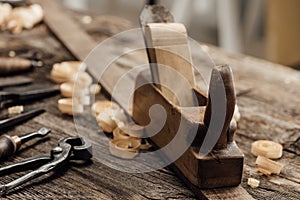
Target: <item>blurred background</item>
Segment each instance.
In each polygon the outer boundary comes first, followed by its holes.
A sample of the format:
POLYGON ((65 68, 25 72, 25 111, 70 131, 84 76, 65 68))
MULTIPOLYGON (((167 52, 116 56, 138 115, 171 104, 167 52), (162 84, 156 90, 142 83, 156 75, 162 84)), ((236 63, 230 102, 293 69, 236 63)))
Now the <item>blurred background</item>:
MULTIPOLYGON (((229 52, 245 54, 261 58, 300 69, 300 0, 200 0, 156 0, 155 2, 164 6, 169 9, 174 16, 176 22, 184 23, 188 30, 189 36, 200 42, 212 44, 220 47, 229 52)), ((86 12, 92 15, 109 15, 116 16, 130 20, 134 27, 139 27, 139 14, 145 4, 151 0, 60 0, 63 4, 72 9, 82 12, 86 12)))

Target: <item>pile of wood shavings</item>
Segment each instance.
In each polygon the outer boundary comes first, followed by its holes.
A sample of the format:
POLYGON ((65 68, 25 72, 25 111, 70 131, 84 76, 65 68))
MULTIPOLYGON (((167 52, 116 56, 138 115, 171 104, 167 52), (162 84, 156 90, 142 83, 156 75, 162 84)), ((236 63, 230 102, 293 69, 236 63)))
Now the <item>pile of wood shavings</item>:
POLYGON ((32 29, 35 25, 39 23, 43 20, 44 14, 43 10, 41 6, 37 4, 33 4, 29 6, 25 7, 20 7, 12 8, 11 4, 4 3, 0 3, 0 26, 1 30, 8 30, 14 34, 16 34, 21 33, 23 29, 32 29))
POLYGON ((83 62, 77 61, 69 61, 67 62, 57 63, 53 65, 51 73, 51 79, 57 83, 61 83, 60 87, 61 95, 66 98, 58 99, 58 107, 61 112, 65 114, 72 115, 82 113, 84 110, 84 106, 90 106, 90 94, 94 94, 99 93, 101 89, 100 85, 96 84, 92 84, 93 81, 91 76, 85 71, 87 67, 83 62))
POLYGON ((147 150, 152 147, 145 139, 141 139, 145 132, 144 127, 137 125, 133 123, 128 123, 127 118, 125 114, 123 109, 120 108, 118 104, 110 101, 96 101, 92 106, 92 111, 100 127, 107 133, 113 133, 113 138, 109 144, 109 149, 111 154, 117 157, 125 159, 132 159, 138 155, 141 150, 147 150))
MULTIPOLYGON (((284 166, 285 165, 281 163, 270 159, 278 159, 282 157, 282 149, 283 149, 281 144, 272 141, 266 140, 258 140, 254 142, 253 141, 251 148, 251 153, 256 156, 257 156, 256 163, 256 164, 258 171, 265 175, 280 174, 281 171, 284 166)), ((260 181, 256 179, 252 178, 248 178, 248 182, 247 183, 250 187, 255 188, 259 187, 260 181)))

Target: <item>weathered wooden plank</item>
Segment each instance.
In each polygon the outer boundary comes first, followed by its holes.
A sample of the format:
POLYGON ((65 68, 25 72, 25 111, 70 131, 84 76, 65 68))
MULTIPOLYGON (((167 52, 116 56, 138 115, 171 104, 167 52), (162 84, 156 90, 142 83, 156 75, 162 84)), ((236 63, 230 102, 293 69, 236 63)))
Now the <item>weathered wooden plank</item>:
POLYGON ((67 16, 62 6, 54 1, 40 0, 39 3, 44 9, 44 21, 57 38, 62 41, 62 44, 66 46, 66 47, 76 58, 80 60, 84 60, 88 54, 87 53, 91 52, 95 48, 97 44, 89 37, 81 31, 74 32, 74 30, 81 30, 81 27, 67 16))

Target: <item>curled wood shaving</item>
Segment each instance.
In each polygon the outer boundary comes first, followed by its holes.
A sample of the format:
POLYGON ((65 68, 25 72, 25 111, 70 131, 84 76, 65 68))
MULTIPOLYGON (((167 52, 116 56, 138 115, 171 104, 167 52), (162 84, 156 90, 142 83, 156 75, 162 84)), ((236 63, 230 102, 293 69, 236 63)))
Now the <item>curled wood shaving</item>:
POLYGON ((133 139, 114 139, 110 141, 109 145, 109 149, 112 155, 116 156, 120 158, 127 159, 132 159, 138 155, 139 151, 138 147, 140 146, 140 141, 133 139))
POLYGON ((71 82, 67 82, 60 85, 61 96, 62 95, 64 97, 72 97, 73 95, 74 85, 75 84, 71 82))
POLYGON ((88 96, 88 94, 89 92, 87 88, 82 88, 76 87, 75 83, 71 82, 64 82, 66 83, 62 83, 60 86, 61 95, 64 97, 81 97, 88 96))
POLYGON ((123 109, 121 109, 119 105, 115 103, 110 101, 105 100, 103 101, 99 101, 95 102, 92 106, 92 111, 99 125, 104 131, 109 133, 112 132, 113 134, 113 140, 110 141, 110 152, 115 156, 126 159, 131 159, 138 155, 140 150, 147 150, 152 147, 144 138, 142 142, 141 136, 142 138, 145 133, 144 127, 137 125, 134 123, 127 123, 127 118, 125 114, 123 109))
POLYGON ((114 129, 117 128, 118 124, 122 124, 126 122, 127 120, 127 118, 125 114, 123 109, 115 109, 105 108, 101 113, 97 115, 96 119, 105 132, 109 132, 109 133, 113 132, 114 129))
POLYGON ((279 174, 282 169, 284 166, 284 164, 274 161, 262 156, 258 156, 256 160, 257 168, 258 166, 259 171, 267 175, 269 175, 269 173, 274 174, 279 174))
POLYGON ((6 25, 7 21, 9 18, 11 14, 13 9, 12 8, 10 4, 4 3, 5 4, 0 3, 0 26, 1 30, 5 30, 6 29, 6 25))
POLYGON ((93 95, 100 93, 101 89, 101 86, 98 84, 92 84, 90 87, 90 94, 95 94, 93 95))
POLYGON ((114 132, 112 131, 117 127, 117 123, 112 119, 109 113, 110 112, 102 112, 98 115, 97 115, 96 119, 99 125, 103 130, 104 131, 108 133, 114 132))
POLYGON ((278 143, 272 141, 266 140, 259 140, 252 143, 251 152, 253 155, 258 156, 262 156, 267 158, 276 159, 280 158, 282 156, 282 152, 283 146, 278 143))
POLYGON ((145 132, 144 127, 138 125, 132 122, 132 123, 127 124, 121 127, 121 129, 129 135, 133 137, 142 138, 140 137, 144 136, 145 132))
POLYGON ((53 65, 51 72, 51 78, 54 82, 58 83, 71 82, 75 82, 77 78, 79 81, 83 81, 84 86, 91 84, 92 80, 92 78, 85 72, 83 71, 86 69, 86 65, 82 62, 78 61, 69 61, 67 62, 57 63, 53 65))
POLYGON ((118 127, 114 129, 113 132, 113 138, 116 139, 130 139, 130 136, 124 132, 121 128, 118 127))
POLYGON ((16 34, 21 33, 23 29, 32 29, 35 25, 39 23, 43 20, 44 14, 43 10, 41 6, 37 4, 33 4, 29 6, 25 7, 17 7, 13 9, 10 5, 6 4, 0 4, 0 26, 2 30, 9 30, 13 33, 16 34))
POLYGON ((63 99, 59 99, 58 102, 58 107, 61 112, 65 114, 72 115, 76 114, 84 112, 83 111, 83 105, 78 103, 72 100, 74 99, 70 98, 65 98, 63 99))
POLYGON ((149 143, 148 142, 146 139, 144 144, 142 143, 139 148, 141 150, 148 150, 153 146, 149 143))
POLYGON ((90 86, 92 83, 92 78, 87 72, 83 71, 86 70, 86 66, 83 62, 77 61, 69 61, 67 62, 57 63, 53 65, 51 72, 51 78, 54 82, 58 83, 62 83, 60 86, 61 95, 68 98, 58 100, 58 104, 59 110, 63 113, 70 115, 78 114, 83 112, 83 106, 90 105, 90 101, 89 90, 90 86))
POLYGON ((99 115, 101 113, 106 109, 121 109, 119 105, 113 102, 106 100, 102 100, 104 101, 96 101, 92 106, 92 108, 91 108, 94 115, 95 116, 99 115))
POLYGON ((86 95, 87 96, 82 95, 84 96, 73 96, 73 100, 74 99, 81 104, 85 106, 91 105, 90 104, 90 96, 86 95))

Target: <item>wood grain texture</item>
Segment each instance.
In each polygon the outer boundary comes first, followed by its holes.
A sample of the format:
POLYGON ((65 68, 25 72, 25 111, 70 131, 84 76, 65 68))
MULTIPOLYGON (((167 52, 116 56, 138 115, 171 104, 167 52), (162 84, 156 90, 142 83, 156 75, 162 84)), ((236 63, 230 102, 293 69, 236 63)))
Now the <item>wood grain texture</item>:
POLYGON ((157 83, 165 97, 177 105, 186 106, 192 106, 196 104, 192 94, 192 89, 195 85, 194 71, 193 70, 190 51, 188 44, 187 34, 185 26, 179 23, 150 23, 145 26, 145 36, 146 44, 148 45, 150 57, 157 61, 151 65, 156 65, 159 83, 157 83))
MULTIPOLYGON (((173 163, 177 168, 176 172, 188 179, 190 183, 199 188, 213 188, 239 185, 242 177, 243 161, 243 155, 234 142, 227 141, 227 135, 229 131, 229 125, 232 119, 235 103, 235 98, 231 69, 227 66, 220 66, 213 69, 211 84, 209 90, 210 97, 214 100, 216 94, 221 85, 221 90, 226 84, 226 97, 222 101, 227 102, 226 113, 223 115, 228 117, 221 126, 220 129, 213 132, 208 129, 209 124, 217 124, 221 119, 206 113, 212 113, 211 109, 204 112, 196 112, 206 107, 179 107, 171 103, 158 88, 151 84, 140 86, 140 83, 148 82, 144 79, 150 79, 150 75, 146 73, 140 73, 136 81, 137 89, 135 90, 133 104, 133 120, 140 125, 145 126, 148 134, 155 133, 155 135, 149 136, 154 143, 160 148, 164 148, 163 153, 170 159, 174 159, 174 152, 181 156, 173 163), (164 119, 159 111, 151 114, 151 120, 148 114, 152 106, 159 105, 163 107, 167 115, 166 120, 161 129, 156 131, 159 122, 164 119), (220 132, 220 137, 216 138, 217 143, 213 151, 206 140, 205 139, 206 135, 211 139, 220 132), (192 146, 183 151, 189 141, 192 146), (201 158, 198 152, 203 155, 201 158)), ((214 102, 211 106, 209 107, 217 106, 214 102)), ((221 109, 216 109, 220 112, 221 109)), ((246 192, 241 191, 241 194, 246 192)))
MULTIPOLYGON (((291 69, 265 61, 241 55, 230 55, 212 46, 202 45, 204 49, 210 54, 216 64, 226 63, 233 67, 239 105, 242 117, 235 139, 245 155, 245 166, 243 182, 241 186, 256 199, 298 199, 300 195, 300 170, 299 166, 300 160, 300 90, 300 73, 291 69), (260 175, 255 168, 255 157, 250 153, 251 143, 258 139, 269 139, 279 142, 284 145, 283 157, 279 161, 287 164, 280 175, 268 177, 260 175), (261 183, 260 188, 252 189, 246 185, 248 176, 260 179, 261 183)), ((145 174, 128 174, 113 170, 94 159, 91 164, 81 165, 70 165, 60 170, 57 174, 47 175, 28 184, 10 194, 7 199, 122 199, 196 199, 195 194, 185 186, 183 182, 168 168, 145 174)), ((35 80, 37 84, 53 85, 49 77, 51 66, 54 62, 74 59, 50 33, 43 24, 30 31, 26 31, 17 37, 5 32, 0 34, 0 52, 2 56, 7 55, 9 50, 15 50, 17 54, 33 49, 40 51, 46 66, 26 74, 35 80)), ((76 134, 72 118, 62 115, 58 110, 56 102, 59 97, 57 96, 27 106, 28 109, 41 107, 46 108, 47 113, 9 131, 10 135, 17 135, 32 131, 41 126, 47 126, 52 128, 51 138, 42 142, 33 141, 25 145, 16 156, 6 161, 1 161, 1 166, 42 153, 48 153, 60 137, 76 134)), ((92 33, 93 37, 101 40, 107 37, 110 30, 105 30, 101 24, 81 25, 84 29, 92 33)), ((232 194, 225 193, 221 190, 208 190, 207 194, 211 199, 232 198, 241 199, 232 190, 232 194)), ((0 182, 2 184, 10 181, 25 173, 20 173, 12 175, 1 177, 0 182)), ((132 66, 134 55, 123 59, 129 65, 120 67, 123 71, 132 66)), ((40 86, 23 86, 21 90, 40 86)), ((76 14, 75 19, 79 20, 81 16, 76 14)), ((119 20, 114 20, 117 25, 119 20)))

